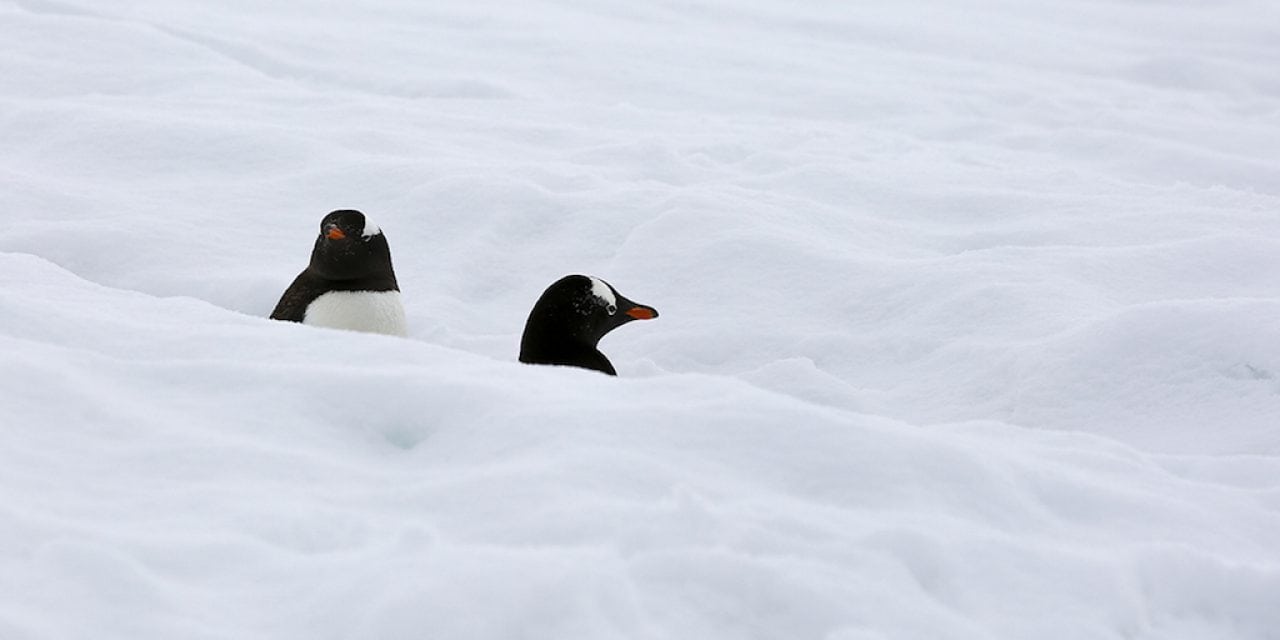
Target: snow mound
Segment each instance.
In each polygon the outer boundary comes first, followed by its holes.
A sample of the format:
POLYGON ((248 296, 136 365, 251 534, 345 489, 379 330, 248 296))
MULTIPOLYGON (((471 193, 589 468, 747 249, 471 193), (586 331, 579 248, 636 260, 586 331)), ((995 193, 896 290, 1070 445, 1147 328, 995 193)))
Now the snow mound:
POLYGON ((372 3, 18 0, 0 6, 0 202, 8 217, 0 251, 0 638, 821 638, 829 640, 1024 638, 1271 639, 1280 625, 1280 321, 1280 149, 1277 12, 1272 3, 1096 2, 1066 11, 1050 2, 794 3, 704 0, 680 4, 382 0, 372 3), (391 246, 409 323, 409 339, 318 329, 264 319, 291 278, 305 265, 320 216, 346 207, 377 218, 391 246), (662 310, 662 318, 621 328, 601 344, 621 375, 515 363, 521 327, 540 291, 565 273, 592 273, 662 310))

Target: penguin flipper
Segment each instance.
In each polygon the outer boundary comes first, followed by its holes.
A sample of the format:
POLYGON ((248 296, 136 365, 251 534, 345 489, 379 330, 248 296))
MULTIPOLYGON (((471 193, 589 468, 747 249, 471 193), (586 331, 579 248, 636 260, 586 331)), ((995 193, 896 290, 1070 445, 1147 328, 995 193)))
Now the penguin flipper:
POLYGON ((308 271, 302 271, 285 291, 269 317, 274 320, 297 322, 303 322, 307 307, 317 296, 317 288, 312 284, 308 271))

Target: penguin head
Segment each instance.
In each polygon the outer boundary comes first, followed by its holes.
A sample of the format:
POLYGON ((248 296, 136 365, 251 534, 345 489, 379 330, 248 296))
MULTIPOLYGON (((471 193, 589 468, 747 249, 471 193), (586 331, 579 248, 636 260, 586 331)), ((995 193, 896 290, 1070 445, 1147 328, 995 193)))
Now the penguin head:
POLYGON ((658 317, 658 312, 652 307, 636 303, 621 295, 608 283, 598 278, 582 275, 569 275, 557 281, 545 290, 530 313, 522 340, 520 360, 527 363, 575 365, 614 373, 610 364, 596 349, 599 340, 618 327, 635 320, 646 320, 658 317))
POLYGON ((335 210, 321 220, 320 231, 313 250, 310 268, 326 279, 335 280, 353 280, 379 274, 392 274, 389 246, 380 228, 358 210, 335 210))

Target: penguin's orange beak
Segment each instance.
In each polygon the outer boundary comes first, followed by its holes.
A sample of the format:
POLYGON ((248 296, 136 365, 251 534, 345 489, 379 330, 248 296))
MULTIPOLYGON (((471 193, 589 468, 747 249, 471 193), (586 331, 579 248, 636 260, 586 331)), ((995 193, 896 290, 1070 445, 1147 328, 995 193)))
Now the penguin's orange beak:
POLYGON ((626 314, 635 319, 644 320, 656 318, 658 314, 654 308, 642 306, 636 306, 626 311, 626 314))
POLYGON ((340 230, 337 226, 331 226, 326 233, 326 237, 331 240, 341 240, 346 237, 345 233, 340 230))

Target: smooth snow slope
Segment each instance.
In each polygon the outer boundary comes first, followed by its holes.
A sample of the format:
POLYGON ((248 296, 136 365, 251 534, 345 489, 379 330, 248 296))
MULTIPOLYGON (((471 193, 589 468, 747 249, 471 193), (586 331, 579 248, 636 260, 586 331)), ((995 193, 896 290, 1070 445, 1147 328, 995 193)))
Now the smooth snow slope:
POLYGON ((1280 161, 1280 7, 1269 2, 775 2, 257 2, 0 0, 0 389, 0 638, 384 638, 1275 639, 1280 628, 1280 161), (320 217, 344 206, 367 210, 388 234, 409 317, 410 340, 313 329, 262 319, 306 260, 320 217), (544 286, 571 271, 598 275, 663 316, 622 328, 603 343, 621 377, 514 363, 524 317, 544 286))

